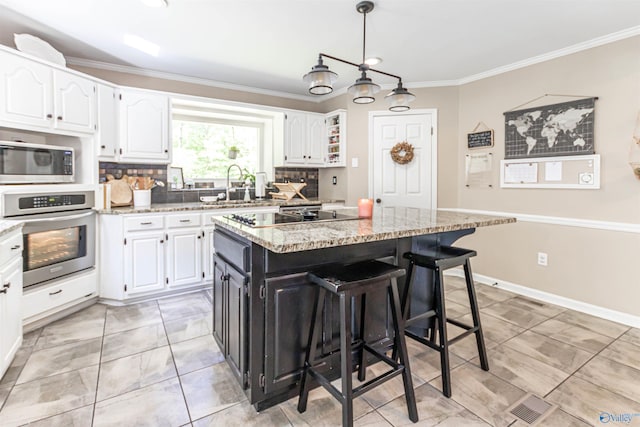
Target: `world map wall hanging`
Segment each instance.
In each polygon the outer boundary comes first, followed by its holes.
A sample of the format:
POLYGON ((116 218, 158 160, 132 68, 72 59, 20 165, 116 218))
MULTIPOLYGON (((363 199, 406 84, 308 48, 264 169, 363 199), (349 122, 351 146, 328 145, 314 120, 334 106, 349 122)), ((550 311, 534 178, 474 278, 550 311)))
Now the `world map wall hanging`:
POLYGON ((507 112, 505 113, 505 159, 594 154, 594 110, 596 98, 587 98, 579 100, 507 112))

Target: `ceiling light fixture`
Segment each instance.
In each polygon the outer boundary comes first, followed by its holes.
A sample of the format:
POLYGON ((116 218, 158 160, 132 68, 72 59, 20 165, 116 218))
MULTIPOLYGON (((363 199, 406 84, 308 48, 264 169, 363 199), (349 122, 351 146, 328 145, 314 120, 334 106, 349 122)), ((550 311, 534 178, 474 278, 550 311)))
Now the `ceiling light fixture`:
POLYGON ((364 15, 362 62, 358 64, 329 55, 323 53, 319 53, 318 62, 302 79, 309 84, 309 92, 314 95, 324 95, 333 92, 333 84, 337 78, 337 74, 329 70, 327 66, 323 64, 323 58, 327 58, 350 65, 357 67, 361 73, 361 75, 352 86, 348 87, 348 92, 354 96, 353 102, 360 104, 370 103, 375 101, 374 95, 380 90, 380 86, 376 84, 367 76, 367 72, 371 71, 398 79, 398 86, 384 98, 389 102, 389 109, 396 112, 409 110, 410 108, 408 104, 414 100, 415 96, 409 92, 402 85, 402 77, 371 68, 366 61, 365 51, 366 45, 366 15, 373 10, 375 4, 371 1, 361 1, 356 6, 356 10, 364 15))

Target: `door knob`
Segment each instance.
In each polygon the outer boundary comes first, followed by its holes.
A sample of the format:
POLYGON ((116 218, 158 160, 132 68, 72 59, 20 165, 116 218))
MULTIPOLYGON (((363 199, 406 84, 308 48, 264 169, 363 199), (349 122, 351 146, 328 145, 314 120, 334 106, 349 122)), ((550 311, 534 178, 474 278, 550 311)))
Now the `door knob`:
POLYGON ((376 201, 377 204, 380 204, 381 203, 381 199, 379 198, 377 198, 376 201))

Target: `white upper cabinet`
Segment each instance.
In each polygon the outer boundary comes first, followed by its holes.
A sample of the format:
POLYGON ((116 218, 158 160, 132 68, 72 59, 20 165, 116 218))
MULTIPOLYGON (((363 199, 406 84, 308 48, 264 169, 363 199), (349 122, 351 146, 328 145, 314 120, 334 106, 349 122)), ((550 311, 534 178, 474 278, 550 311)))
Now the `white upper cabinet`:
POLYGON ((52 75, 50 67, 41 64, 6 52, 0 52, 0 69, 2 81, 0 85, 0 120, 13 123, 47 128, 51 127, 53 115, 52 82, 52 75))
POLYGON ((54 77, 55 97, 54 102, 55 108, 55 127, 59 129, 87 133, 94 133, 96 126, 95 122, 96 112, 96 84, 92 81, 60 70, 54 69, 54 77))
POLYGON ((116 158, 118 146, 118 123, 117 106, 116 91, 115 87, 99 84, 98 87, 98 122, 96 139, 98 156, 102 159, 114 160, 116 158))
POLYGON ((291 166, 328 167, 346 166, 346 110, 337 110, 325 115, 300 111, 288 111, 285 116, 284 149, 284 166, 291 166))
POLYGON ((95 83, 78 75, 53 68, 38 62, 8 52, 0 51, 0 117, 0 121, 8 125, 29 130, 55 130, 73 133, 95 133, 95 116, 96 104, 95 83))
POLYGON ((126 89, 120 91, 119 99, 120 131, 120 160, 125 161, 137 161, 151 163, 170 163, 169 142, 169 96, 151 92, 126 89))
POLYGON ((286 113, 285 122, 285 134, 284 165, 318 166, 324 166, 323 147, 325 131, 324 116, 319 114, 290 111, 286 113))

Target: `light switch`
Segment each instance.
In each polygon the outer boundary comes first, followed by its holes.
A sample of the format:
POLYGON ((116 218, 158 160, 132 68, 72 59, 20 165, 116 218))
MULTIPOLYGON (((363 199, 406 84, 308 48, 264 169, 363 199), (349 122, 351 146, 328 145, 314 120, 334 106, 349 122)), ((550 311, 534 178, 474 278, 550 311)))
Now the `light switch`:
POLYGON ((353 159, 352 157, 351 164, 353 168, 357 168, 359 164, 359 159, 356 157, 354 157, 353 159))

